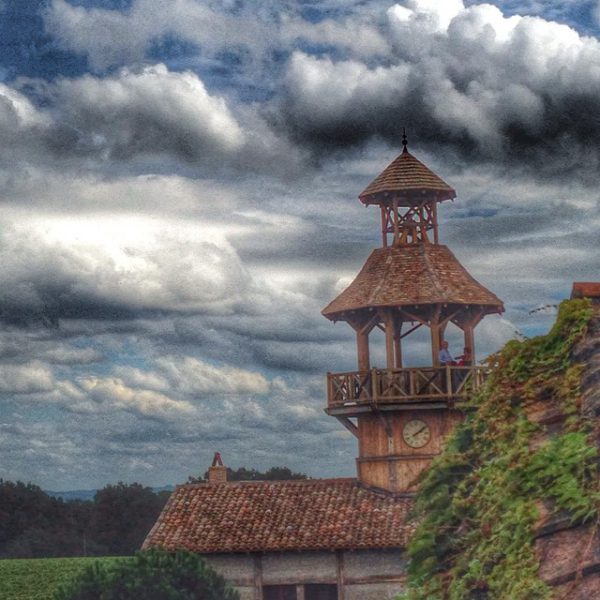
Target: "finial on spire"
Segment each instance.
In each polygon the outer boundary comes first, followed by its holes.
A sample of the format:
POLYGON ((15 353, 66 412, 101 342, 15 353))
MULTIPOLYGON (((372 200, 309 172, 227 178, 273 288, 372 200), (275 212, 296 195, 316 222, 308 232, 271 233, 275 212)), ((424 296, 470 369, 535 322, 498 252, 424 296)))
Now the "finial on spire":
POLYGON ((402 142, 403 148, 403 152, 408 152, 407 147, 408 142, 407 141, 406 131, 404 127, 403 128, 402 142))

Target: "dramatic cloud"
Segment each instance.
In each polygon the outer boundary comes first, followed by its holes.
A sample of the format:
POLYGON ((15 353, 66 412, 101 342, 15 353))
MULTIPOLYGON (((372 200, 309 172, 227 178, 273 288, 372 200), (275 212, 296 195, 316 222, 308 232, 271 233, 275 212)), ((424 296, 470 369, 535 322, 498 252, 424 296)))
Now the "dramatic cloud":
POLYGON ((250 277, 225 239, 206 231, 200 234, 194 228, 171 222, 158 222, 142 217, 98 217, 92 218, 45 218, 13 229, 5 223, 0 252, 4 266, 0 274, 0 281, 5 290, 0 302, 0 309, 6 321, 25 319, 29 315, 54 321, 62 317, 72 318, 85 317, 121 318, 145 311, 177 311, 230 313, 252 294, 252 282, 250 277))
POLYGON ((116 77, 101 79, 90 76, 74 79, 62 79, 57 81, 50 92, 56 108, 56 122, 64 128, 65 135, 56 142, 57 151, 68 153, 91 153, 117 160, 129 159, 134 155, 155 154, 173 154, 194 162, 211 155, 218 156, 239 150, 244 140, 241 129, 222 98, 210 96, 201 80, 192 72, 172 73, 162 64, 134 72, 125 69, 116 77), (74 131, 81 132, 71 140, 74 131))
POLYGON ((600 89, 600 45, 596 39, 583 37, 569 27, 535 17, 505 16, 495 7, 488 5, 463 6, 462 2, 438 3, 421 0, 412 0, 405 5, 393 5, 387 12, 389 38, 394 50, 387 64, 375 65, 356 60, 337 60, 296 51, 290 60, 285 81, 287 96, 282 108, 282 122, 296 138, 319 148, 348 147, 378 135, 397 142, 403 125, 423 145, 442 144, 474 160, 496 161, 501 157, 514 168, 534 167, 538 173, 556 174, 580 169, 597 173, 600 116, 596 100, 600 89), (583 114, 588 115, 585 123, 579 118, 583 114))

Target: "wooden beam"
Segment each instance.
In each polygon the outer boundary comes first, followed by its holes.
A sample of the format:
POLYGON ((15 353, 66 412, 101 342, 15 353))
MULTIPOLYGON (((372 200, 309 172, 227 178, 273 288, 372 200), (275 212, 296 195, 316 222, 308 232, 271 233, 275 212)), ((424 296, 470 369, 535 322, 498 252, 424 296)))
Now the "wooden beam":
MULTIPOLYGON (((410 334, 419 328, 424 324, 422 323, 420 323, 414 326, 406 332, 400 335, 400 339, 402 339, 410 334)), ((400 323, 400 328, 402 325, 402 323, 400 323)))
POLYGON ((378 314, 375 314, 369 319, 365 321, 358 331, 362 334, 363 332, 368 334, 378 323, 379 319, 378 314))
POLYGON ((422 325, 429 326, 429 321, 408 311, 404 307, 400 309, 398 309, 400 313, 400 314, 404 315, 408 317, 409 318, 404 320, 416 321, 422 324, 422 325))
POLYGON ((342 416, 336 416, 336 419, 351 433, 357 438, 359 437, 358 428, 348 417, 342 416))

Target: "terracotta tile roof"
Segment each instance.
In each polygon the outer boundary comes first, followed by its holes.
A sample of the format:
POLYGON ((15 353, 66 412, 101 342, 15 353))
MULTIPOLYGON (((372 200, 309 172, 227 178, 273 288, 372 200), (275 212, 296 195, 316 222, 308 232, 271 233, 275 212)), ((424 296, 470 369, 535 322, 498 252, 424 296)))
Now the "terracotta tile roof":
POLYGON ((396 498, 365 489, 354 479, 325 479, 321 480, 262 482, 241 482, 217 484, 188 484, 177 487, 145 541, 143 547, 160 546, 169 549, 182 548, 201 553, 215 553, 333 549, 401 548, 405 545, 414 528, 406 519, 413 500, 406 498, 396 498))
POLYGON ((580 298, 584 297, 593 298, 600 298, 600 282, 574 282, 571 295, 571 298, 580 298))
POLYGON ((504 310, 502 301, 475 280, 469 274, 446 246, 425 243, 397 247, 388 247, 374 250, 360 272, 351 284, 321 312, 325 316, 334 320, 341 312, 369 307, 388 306, 396 307, 439 303, 489 306, 489 313, 504 310))
POLYGON ((359 196, 360 201, 366 204, 378 203, 385 200, 399 199, 401 205, 411 205, 426 199, 432 198, 440 201, 457 197, 455 190, 405 149, 382 173, 375 178, 359 196))

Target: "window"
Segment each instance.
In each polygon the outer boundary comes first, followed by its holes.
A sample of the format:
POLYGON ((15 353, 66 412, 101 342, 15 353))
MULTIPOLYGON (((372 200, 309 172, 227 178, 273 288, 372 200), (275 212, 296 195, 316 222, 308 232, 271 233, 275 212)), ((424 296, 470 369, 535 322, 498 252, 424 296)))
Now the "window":
POLYGON ((268 585, 263 587, 263 596, 264 600, 297 600, 296 587, 295 585, 268 585))
POLYGON ((304 586, 305 592, 305 600, 337 600, 337 586, 333 584, 307 584, 304 586))

